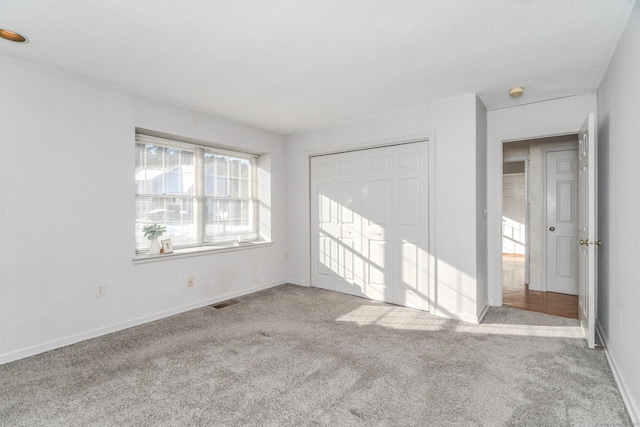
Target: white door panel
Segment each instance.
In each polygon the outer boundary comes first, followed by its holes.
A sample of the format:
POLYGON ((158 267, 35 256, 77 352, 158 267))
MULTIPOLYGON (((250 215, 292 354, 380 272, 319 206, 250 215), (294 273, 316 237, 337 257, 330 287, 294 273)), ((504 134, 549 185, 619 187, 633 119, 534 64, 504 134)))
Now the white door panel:
POLYGON ((589 348, 595 348, 596 280, 596 271, 595 252, 598 242, 596 236, 597 213, 596 186, 596 141, 595 116, 592 112, 588 117, 579 134, 578 162, 579 174, 578 226, 579 252, 578 258, 579 270, 579 285, 578 290, 579 310, 579 319, 589 348))
POLYGON ((547 248, 546 255, 546 291, 575 295, 578 295, 578 270, 576 249, 577 245, 578 225, 577 217, 578 163, 578 155, 577 150, 547 151, 546 162, 546 206, 547 210, 546 223, 547 248))
POLYGON ((337 230, 337 205, 335 201, 335 184, 334 180, 335 172, 335 161, 329 157, 316 157, 311 159, 311 166, 314 173, 311 178, 311 192, 312 196, 311 203, 312 245, 311 279, 314 286, 335 291, 334 271, 337 267, 337 244, 335 237, 337 230))
POLYGON ((370 298, 382 301, 392 302, 391 270, 392 266, 389 250, 390 249, 389 240, 393 232, 390 222, 391 198, 391 173, 392 147, 387 147, 362 151, 363 167, 363 244, 364 250, 363 254, 366 272, 365 279, 368 285, 365 290, 365 294, 370 298))
POLYGON ((364 188, 365 196, 365 215, 366 221, 369 225, 381 227, 388 225, 389 221, 390 200, 389 187, 389 179, 382 180, 376 179, 372 180, 365 176, 364 188))
POLYGON ((359 191, 361 186, 361 161, 360 154, 356 152, 330 156, 336 161, 336 174, 335 178, 336 188, 337 222, 335 235, 337 248, 337 267, 334 271, 335 290, 346 293, 357 295, 361 295, 362 278, 361 263, 359 263, 357 255, 361 250, 360 227, 360 217, 357 213, 360 209, 359 191))
POLYGON ((395 285, 393 291, 393 302, 400 305, 426 310, 428 309, 428 258, 426 249, 428 245, 428 152, 419 145, 413 144, 394 147, 393 156, 393 179, 395 183, 395 190, 392 195, 394 242, 394 258, 393 281, 395 285))
POLYGON ((365 279, 365 284, 363 292, 368 298, 381 301, 389 301, 387 289, 387 241, 374 240, 368 239, 367 244, 365 267, 366 272, 365 279))
POLYGON ((417 176, 416 178, 406 178, 397 180, 397 199, 398 197, 397 204, 402 208, 398 210, 398 216, 397 220, 399 225, 406 226, 419 226, 420 204, 420 180, 417 176))

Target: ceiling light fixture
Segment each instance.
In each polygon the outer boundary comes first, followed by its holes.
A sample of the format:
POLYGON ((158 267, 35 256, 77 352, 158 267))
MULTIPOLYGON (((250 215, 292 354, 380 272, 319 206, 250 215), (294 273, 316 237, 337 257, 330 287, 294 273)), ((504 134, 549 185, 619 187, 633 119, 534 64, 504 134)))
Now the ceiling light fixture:
POLYGON ((514 87, 510 89, 509 90, 509 95, 513 97, 516 97, 522 95, 524 91, 524 88, 522 87, 514 87))
POLYGON ((21 43, 26 41, 25 37, 13 31, 4 29, 0 29, 0 37, 10 41, 19 42, 21 43))

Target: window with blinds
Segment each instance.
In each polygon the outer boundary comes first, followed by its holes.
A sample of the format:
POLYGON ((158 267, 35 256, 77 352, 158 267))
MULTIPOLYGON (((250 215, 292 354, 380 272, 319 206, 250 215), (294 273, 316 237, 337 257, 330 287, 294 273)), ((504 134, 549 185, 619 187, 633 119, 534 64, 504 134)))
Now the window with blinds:
POLYGON ((167 230, 163 236, 171 238, 174 248, 196 247, 231 242, 256 240, 258 236, 258 226, 256 192, 256 157, 250 154, 227 151, 139 134, 136 137, 136 166, 135 170, 136 192, 136 253, 148 252, 149 240, 144 237, 142 229, 145 225, 158 223, 165 226, 167 230))

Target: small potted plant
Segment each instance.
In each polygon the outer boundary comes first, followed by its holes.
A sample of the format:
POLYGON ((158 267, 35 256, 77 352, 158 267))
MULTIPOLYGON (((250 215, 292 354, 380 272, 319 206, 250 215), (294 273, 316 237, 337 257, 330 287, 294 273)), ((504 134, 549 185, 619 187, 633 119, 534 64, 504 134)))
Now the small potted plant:
POLYGON ((159 241, 158 242, 158 237, 162 236, 166 230, 166 226, 155 223, 144 226, 142 230, 145 237, 151 241, 149 249, 149 254, 160 254, 161 245, 159 241))

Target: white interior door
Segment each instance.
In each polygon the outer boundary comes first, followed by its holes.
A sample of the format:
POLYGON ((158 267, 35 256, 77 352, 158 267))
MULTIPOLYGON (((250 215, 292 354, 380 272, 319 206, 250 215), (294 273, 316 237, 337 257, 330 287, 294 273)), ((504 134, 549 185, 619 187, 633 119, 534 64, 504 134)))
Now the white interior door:
POLYGON ((596 239, 597 210, 596 189, 596 148, 595 115, 591 112, 580 131, 578 152, 579 160, 579 199, 578 203, 579 219, 578 236, 580 240, 579 251, 579 319, 589 348, 595 348, 596 279, 595 249, 599 243, 596 239))
POLYGON ((503 239, 502 250, 503 254, 513 254, 524 255, 526 242, 526 181, 524 173, 511 173, 503 175, 503 239))
POLYGON ((578 215, 577 211, 578 195, 578 159, 577 150, 547 151, 546 160, 546 282, 546 291, 574 295, 578 295, 578 215))
POLYGON ((312 258, 311 265, 311 281, 314 286, 335 291, 336 284, 334 278, 334 271, 337 271, 338 237, 338 206, 336 200, 336 183, 335 176, 336 162, 334 156, 311 157, 311 168, 312 172, 310 181, 311 189, 311 215, 312 241, 311 254, 312 258))
POLYGON ((426 249, 428 245, 428 153, 423 144, 408 144, 393 147, 392 153, 393 157, 392 179, 393 189, 391 197, 392 215, 391 214, 394 245, 392 255, 393 274, 392 278, 393 288, 393 303, 409 307, 428 310, 428 254, 426 249))
POLYGON ((361 252, 361 203, 360 191, 361 185, 361 157, 359 152, 352 152, 333 156, 335 163, 336 200, 337 220, 336 234, 337 256, 337 268, 334 272, 334 277, 336 284, 335 290, 346 293, 357 295, 362 295, 362 288, 363 278, 361 252))
POLYGON ((390 250, 392 240, 391 213, 392 202, 391 198, 392 188, 392 146, 362 151, 363 169, 363 226, 362 230, 365 279, 364 292, 368 298, 381 301, 393 302, 393 294, 391 285, 392 269, 390 250))
POLYGON ((326 289, 361 295, 362 271, 362 263, 358 255, 361 250, 361 222, 359 213, 360 169, 360 154, 356 152, 339 155, 330 155, 311 158, 311 195, 311 220, 313 233, 311 254, 312 258, 311 269, 313 285, 326 289))
POLYGON ((428 196, 428 145, 424 142, 386 147, 315 157, 311 161, 311 285, 323 288, 420 309, 428 310, 428 196))

